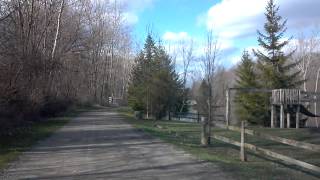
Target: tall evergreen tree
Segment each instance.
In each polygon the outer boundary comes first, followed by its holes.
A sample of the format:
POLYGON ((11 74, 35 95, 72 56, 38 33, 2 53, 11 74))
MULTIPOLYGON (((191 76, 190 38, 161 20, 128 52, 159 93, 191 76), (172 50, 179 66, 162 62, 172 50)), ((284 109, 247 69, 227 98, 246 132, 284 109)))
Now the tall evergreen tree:
POLYGON ((283 21, 281 16, 278 14, 279 10, 279 6, 275 6, 274 0, 269 0, 268 4, 267 4, 265 16, 266 16, 266 23, 264 24, 264 28, 265 34, 259 31, 258 32, 258 40, 260 47, 262 47, 264 52, 258 50, 254 50, 254 53, 258 60, 258 68, 261 72, 261 83, 264 88, 276 89, 277 88, 291 88, 295 87, 301 83, 298 79, 299 75, 299 72, 292 72, 297 64, 298 63, 291 63, 288 61, 289 57, 294 53, 292 52, 285 54, 283 49, 289 43, 290 39, 282 40, 287 29, 286 26, 286 20, 283 21))
MULTIPOLYGON (((247 120, 249 123, 254 124, 261 124, 261 117, 258 117, 262 114, 261 103, 259 100, 261 98, 260 94, 237 91, 235 96, 236 108, 237 117, 241 120, 247 120)), ((256 66, 252 59, 247 51, 244 51, 242 57, 241 61, 236 70, 237 80, 236 78, 236 83, 235 87, 238 88, 259 88, 260 86, 257 79, 256 66)))
MULTIPOLYGON (((141 74, 144 73, 142 63, 137 63, 137 64, 133 70, 132 75, 131 84, 129 85, 128 92, 128 103, 132 108, 133 109, 137 111, 141 111, 144 110, 145 106, 145 102, 143 101, 145 98, 145 94, 146 92, 144 88, 143 79, 141 74)), ((135 61, 137 62, 141 62, 143 58, 142 57, 142 53, 140 53, 138 57, 137 57, 135 61)))
POLYGON ((176 111, 181 103, 183 88, 182 83, 174 69, 171 58, 160 44, 156 46, 152 37, 148 34, 144 48, 136 59, 136 65, 133 71, 132 83, 130 84, 128 95, 129 105, 135 110, 142 110, 146 112, 152 114, 158 119, 159 119, 165 115, 167 111, 176 111))
MULTIPOLYGON (((259 81, 261 88, 269 89, 290 88, 295 88, 303 82, 299 80, 300 72, 295 71, 295 67, 298 63, 291 63, 288 60, 293 53, 294 52, 285 53, 284 48, 289 44, 290 39, 283 40, 286 29, 286 20, 282 20, 282 18, 279 14, 279 6, 275 6, 274 0, 269 0, 267 5, 265 14, 266 20, 264 27, 264 33, 258 31, 258 42, 260 47, 262 47, 263 51, 258 50, 254 50, 254 53, 257 58, 257 68, 259 72, 259 81)), ((270 94, 262 93, 261 92, 259 100, 260 104, 260 109, 264 111, 260 115, 264 126, 269 126, 270 122, 270 102, 269 100, 270 94)))
POLYGON ((136 64, 133 70, 132 75, 132 81, 130 87, 129 85, 128 94, 128 102, 131 107, 135 110, 140 110, 138 111, 145 110, 148 114, 150 110, 150 86, 152 77, 152 72, 153 72, 152 68, 155 61, 156 48, 155 43, 151 35, 149 34, 146 39, 143 50, 141 51, 135 60, 136 64))
POLYGON ((153 113, 158 119, 162 117, 169 111, 177 111, 178 107, 182 105, 182 97, 183 87, 182 82, 179 78, 178 74, 175 71, 171 58, 160 44, 157 48, 154 67, 155 67, 152 78, 151 89, 152 102, 151 102, 153 109, 153 113))

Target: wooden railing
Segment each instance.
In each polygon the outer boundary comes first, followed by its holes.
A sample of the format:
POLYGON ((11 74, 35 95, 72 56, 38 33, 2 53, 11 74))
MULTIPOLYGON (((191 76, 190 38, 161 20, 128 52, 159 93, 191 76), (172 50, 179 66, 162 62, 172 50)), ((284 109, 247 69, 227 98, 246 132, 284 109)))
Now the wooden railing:
MULTIPOLYGON (((258 132, 253 130, 245 129, 245 133, 251 135, 263 138, 269 140, 285 144, 312 151, 320 153, 320 145, 317 145, 303 142, 290 139, 288 139, 271 135, 269 134, 258 132)), ((241 132, 241 128, 234 126, 228 126, 227 129, 239 132, 241 132)))
MULTIPOLYGON (((179 113, 181 112, 176 112, 174 113, 170 112, 170 116, 172 119, 181 120, 188 120, 192 122, 195 122, 200 123, 201 117, 205 117, 208 115, 197 113, 193 113, 185 112, 179 113)), ((215 114, 214 113, 213 118, 218 119, 221 121, 224 121, 224 115, 220 114, 215 114)))
POLYGON ((281 154, 262 148, 256 146, 251 144, 245 143, 245 134, 246 134, 259 137, 273 141, 300 148, 308 150, 319 153, 320 156, 320 145, 317 145, 303 142, 284 138, 279 137, 259 132, 253 130, 245 129, 244 124, 245 123, 242 123, 242 127, 228 126, 226 129, 242 133, 241 134, 241 142, 239 142, 229 138, 214 134, 212 137, 213 138, 221 141, 227 143, 240 147, 240 159, 245 162, 246 158, 245 153, 245 149, 247 149, 257 154, 274 158, 285 162, 289 164, 291 164, 310 170, 320 173, 320 167, 301 161, 281 154))
POLYGON ((185 119, 190 120, 190 121, 199 123, 200 121, 200 119, 202 115, 198 113, 183 113, 177 112, 175 113, 170 113, 171 118, 176 118, 177 120, 181 120, 185 119))

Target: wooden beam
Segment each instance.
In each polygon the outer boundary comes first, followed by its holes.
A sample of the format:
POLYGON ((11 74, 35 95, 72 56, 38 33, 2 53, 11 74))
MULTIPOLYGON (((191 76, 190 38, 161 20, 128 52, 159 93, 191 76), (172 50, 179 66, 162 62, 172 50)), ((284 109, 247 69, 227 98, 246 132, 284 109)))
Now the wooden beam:
POLYGON ((229 88, 228 90, 238 91, 252 93, 270 93, 273 91, 270 89, 266 89, 250 88, 229 88))
MULTIPOLYGON (((251 135, 259 137, 273 141, 285 144, 296 147, 312 151, 316 152, 320 152, 320 145, 313 144, 299 141, 294 140, 280 137, 275 136, 263 133, 248 129, 245 129, 245 133, 251 135)), ((227 129, 239 132, 241 132, 241 128, 234 126, 228 126, 228 128, 227 129)))
POLYGON ((299 129, 300 115, 300 105, 298 105, 296 113, 296 128, 299 129))
POLYGON ((227 143, 240 147, 241 145, 241 143, 237 141, 233 140, 229 138, 224 137, 216 134, 212 135, 212 138, 219 140, 223 142, 227 143))
MULTIPOLYGON (((244 146, 246 148, 254 152, 255 153, 265 156, 271 157, 285 162, 289 164, 292 164, 300 167, 320 173, 320 167, 304 162, 287 156, 262 148, 258 147, 254 145, 245 143, 244 146)), ((223 142, 227 143, 240 147, 241 145, 241 143, 232 139, 217 135, 213 135, 212 137, 223 142)))
POLYGON ((287 113, 287 128, 290 128, 290 122, 291 124, 290 119, 290 113, 287 113))
POLYGON ((274 124, 275 112, 275 106, 273 105, 271 105, 271 128, 274 128, 274 124))
POLYGON ((304 94, 310 96, 320 96, 320 93, 318 92, 313 92, 305 91, 301 91, 301 94, 304 94))
POLYGON ((266 149, 255 146, 251 144, 245 144, 245 146, 246 148, 251 150, 258 154, 268 156, 273 158, 278 159, 285 162, 289 164, 291 164, 307 169, 320 173, 320 167, 304 162, 287 156, 277 153, 274 152, 266 149))
POLYGON ((285 105, 281 104, 280 109, 280 128, 284 128, 284 106, 285 105))
POLYGON ((245 143, 245 127, 244 127, 245 125, 243 120, 241 123, 241 140, 240 153, 240 157, 241 161, 247 161, 245 150, 245 145, 244 147, 245 143))
MULTIPOLYGON (((236 132, 241 132, 241 128, 236 126, 228 126, 227 129, 229 130, 238 131, 236 132)), ((250 135, 254 135, 254 131, 253 130, 245 129, 245 133, 250 135)))
POLYGON ((230 116, 230 89, 226 90, 226 126, 229 126, 230 116))

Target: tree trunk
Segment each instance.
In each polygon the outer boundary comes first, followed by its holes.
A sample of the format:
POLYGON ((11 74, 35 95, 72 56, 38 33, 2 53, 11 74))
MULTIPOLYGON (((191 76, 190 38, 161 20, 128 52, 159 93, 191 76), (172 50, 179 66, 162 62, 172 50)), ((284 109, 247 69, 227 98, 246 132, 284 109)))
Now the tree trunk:
POLYGON ((207 130, 207 118, 203 117, 201 117, 202 128, 201 133, 201 145, 204 146, 208 146, 207 130))
POLYGON ((57 41, 59 34, 60 30, 60 26, 62 15, 64 4, 64 0, 62 0, 61 3, 59 12, 57 20, 57 24, 55 36, 52 50, 51 58, 53 59, 54 58, 55 50, 56 52, 57 41))
MULTIPOLYGON (((317 71, 316 81, 315 90, 314 92, 317 92, 318 90, 318 83, 319 79, 320 67, 317 71)), ((314 105, 314 114, 317 115, 317 102, 315 102, 314 105)), ((317 128, 319 128, 318 119, 318 117, 315 118, 317 128)))

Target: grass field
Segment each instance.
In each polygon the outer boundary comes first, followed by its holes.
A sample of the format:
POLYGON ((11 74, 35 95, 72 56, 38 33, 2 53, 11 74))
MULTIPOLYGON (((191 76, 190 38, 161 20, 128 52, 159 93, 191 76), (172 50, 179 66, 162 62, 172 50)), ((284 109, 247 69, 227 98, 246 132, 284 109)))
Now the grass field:
POLYGON ((50 136, 54 132, 69 122, 70 118, 75 116, 80 113, 88 110, 93 107, 78 107, 69 110, 69 111, 64 113, 61 117, 54 118, 50 118, 39 122, 35 122, 29 127, 19 133, 15 134, 11 136, 4 137, 0 137, 0 170, 6 167, 9 162, 15 159, 23 152, 27 150, 34 145, 40 140, 44 139, 50 136))
MULTIPOLYGON (((210 161, 217 164, 226 172, 232 174, 235 179, 298 179, 296 180, 306 179, 311 180, 320 178, 320 175, 291 165, 288 165, 276 160, 259 156, 248 152, 248 162, 241 162, 239 159, 239 148, 216 140, 214 140, 211 146, 207 148, 200 146, 200 124, 190 123, 169 121, 135 120, 132 116, 132 112, 126 108, 122 108, 118 111, 127 116, 127 121, 143 131, 170 143, 174 144, 179 147, 192 154, 199 159, 210 161)), ((320 166, 320 154, 299 149, 293 147, 262 139, 251 137, 248 134, 247 138, 247 142, 282 154, 320 166)), ((302 129, 297 130, 293 129, 267 129, 261 128, 256 130, 282 137, 320 144, 320 136, 319 131, 314 130, 302 129)), ((212 132, 236 140, 240 140, 240 133, 222 129, 214 128, 212 132)))

